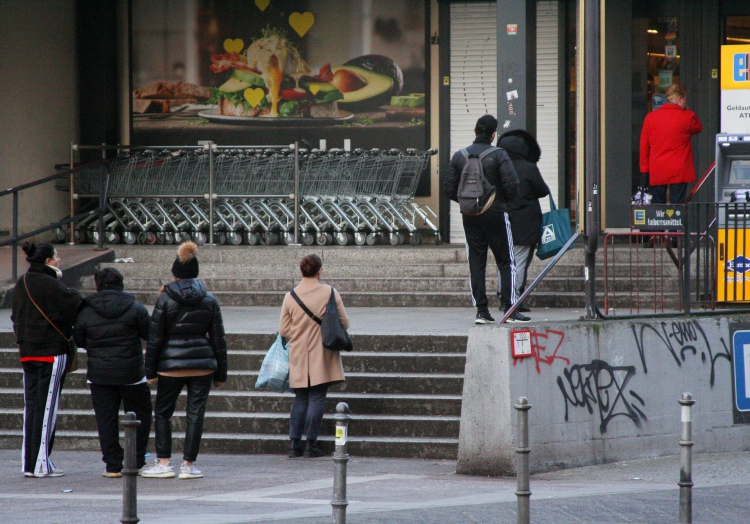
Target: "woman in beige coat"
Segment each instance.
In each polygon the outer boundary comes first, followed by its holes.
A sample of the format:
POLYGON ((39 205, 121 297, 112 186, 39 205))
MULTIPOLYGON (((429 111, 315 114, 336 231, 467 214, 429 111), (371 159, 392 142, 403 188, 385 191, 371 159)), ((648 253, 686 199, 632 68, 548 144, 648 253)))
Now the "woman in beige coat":
MULTIPOLYGON (((319 457, 325 455, 317 445, 317 438, 321 427, 328 387, 344 381, 343 368, 339 352, 323 348, 320 325, 304 311, 291 294, 287 293, 284 299, 280 318, 279 333, 289 341, 290 386, 296 394, 290 417, 290 457, 319 457), (302 433, 306 433, 306 446, 303 452, 301 441, 302 433)), ((331 294, 331 286, 320 283, 323 262, 317 255, 308 255, 301 260, 300 267, 303 278, 294 291, 303 304, 318 318, 322 318, 331 294)), ((349 320, 338 292, 334 292, 341 324, 348 329, 349 320)))

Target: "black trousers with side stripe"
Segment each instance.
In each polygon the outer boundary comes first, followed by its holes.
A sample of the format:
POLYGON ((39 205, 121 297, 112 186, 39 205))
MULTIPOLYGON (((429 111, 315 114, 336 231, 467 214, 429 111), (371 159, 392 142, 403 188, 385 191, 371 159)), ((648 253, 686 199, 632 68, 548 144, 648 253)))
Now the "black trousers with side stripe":
POLYGON ((491 249, 495 258, 500 276, 501 304, 501 309, 506 310, 516 301, 516 271, 513 254, 513 242, 510 223, 507 213, 499 210, 494 205, 484 213, 477 216, 462 215, 466 241, 467 258, 469 263, 472 300, 478 312, 483 311, 489 311, 486 289, 486 277, 487 249, 491 249))
POLYGON ((51 473, 56 468, 49 457, 53 448, 59 399, 66 374, 65 370, 67 359, 66 355, 56 356, 53 363, 30 361, 22 363, 24 374, 24 433, 22 453, 23 465, 23 471, 40 474, 51 473))

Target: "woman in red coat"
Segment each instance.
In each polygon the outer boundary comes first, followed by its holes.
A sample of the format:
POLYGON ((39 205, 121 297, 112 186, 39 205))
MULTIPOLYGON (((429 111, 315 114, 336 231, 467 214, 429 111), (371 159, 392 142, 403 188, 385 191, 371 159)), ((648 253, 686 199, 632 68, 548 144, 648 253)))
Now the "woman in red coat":
POLYGON ((666 92, 667 103, 657 110, 651 112, 645 117, 640 140, 640 172, 648 176, 653 197, 652 203, 667 203, 667 186, 670 190, 670 204, 684 203, 688 183, 694 182, 696 178, 691 140, 692 136, 702 131, 702 124, 693 111, 686 108, 687 89, 680 85, 671 85, 666 92))

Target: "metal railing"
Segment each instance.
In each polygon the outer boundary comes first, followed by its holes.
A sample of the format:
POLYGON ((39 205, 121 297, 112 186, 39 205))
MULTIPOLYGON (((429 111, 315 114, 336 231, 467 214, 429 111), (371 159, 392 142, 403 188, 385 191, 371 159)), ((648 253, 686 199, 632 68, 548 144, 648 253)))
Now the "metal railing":
POLYGON ((746 258, 746 250, 750 245, 750 201, 717 203, 693 201, 685 205, 683 227, 673 231, 612 233, 605 236, 604 267, 604 311, 597 309, 599 317, 604 319, 682 315, 699 310, 704 313, 750 312, 750 258, 746 258))
POLYGON ((98 237, 97 241, 98 249, 103 249, 103 215, 106 209, 107 195, 111 175, 111 171, 106 161, 100 161, 95 163, 99 172, 99 204, 97 208, 76 214, 72 211, 70 217, 50 224, 26 233, 19 235, 18 228, 19 193, 23 190, 38 186, 42 184, 69 176, 73 179, 78 168, 72 168, 66 171, 1 191, 0 197, 12 195, 13 201, 11 238, 0 242, 0 247, 12 244, 12 280, 16 282, 18 275, 17 259, 18 251, 18 242, 53 229, 59 228, 67 224, 73 224, 83 219, 98 216, 98 237))

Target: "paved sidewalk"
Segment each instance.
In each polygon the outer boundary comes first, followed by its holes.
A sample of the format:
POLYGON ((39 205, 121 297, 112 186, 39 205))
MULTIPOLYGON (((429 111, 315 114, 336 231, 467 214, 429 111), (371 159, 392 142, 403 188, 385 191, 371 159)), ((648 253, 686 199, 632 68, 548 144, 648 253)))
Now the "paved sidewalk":
MULTIPOLYGON (((258 522, 321 524, 331 522, 331 507, 333 464, 330 458, 298 459, 267 455, 239 456, 201 455, 196 465, 203 470, 206 478, 194 480, 138 478, 138 514, 143 524, 234 524, 258 522)), ((435 523, 515 523, 515 479, 474 477, 455 474, 455 461, 351 458, 348 464, 347 521, 352 524, 435 523)), ((535 523, 677 523, 679 457, 666 457, 540 474, 532 477, 531 520, 535 523)), ((4 450, 0 452, 0 521, 18 524, 45 523, 117 523, 121 515, 122 480, 102 478, 103 465, 97 452, 54 452, 53 459, 67 474, 60 478, 24 478, 20 471, 19 452, 4 450)), ((750 453, 695 455, 693 501, 695 523, 746 523, 750 514, 750 453)))
MULTIPOLYGON (((473 327, 476 312, 474 308, 422 308, 380 307, 363 308, 353 307, 347 309, 351 325, 350 334, 447 335, 468 335, 469 329, 473 327)), ((280 312, 280 307, 222 307, 225 328, 228 333, 273 333, 277 331, 280 312)), ((534 322, 569 320, 578 320, 585 312, 581 309, 539 308, 528 314, 534 322)), ((10 309, 0 309, 0 331, 12 331, 12 324, 10 320, 10 309)), ((498 321, 502 316, 493 312, 494 318, 498 321)))

